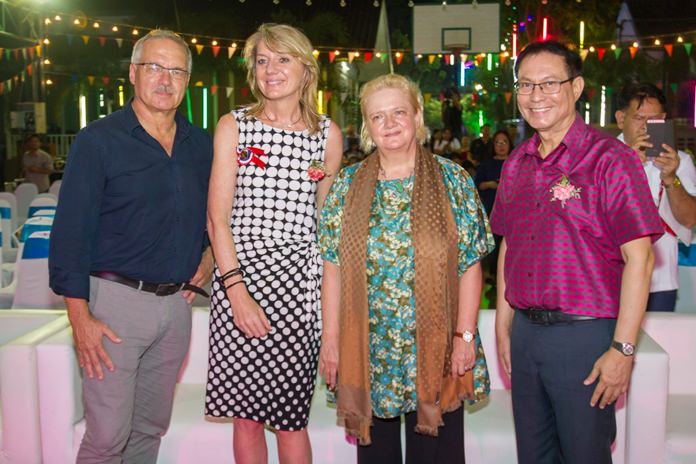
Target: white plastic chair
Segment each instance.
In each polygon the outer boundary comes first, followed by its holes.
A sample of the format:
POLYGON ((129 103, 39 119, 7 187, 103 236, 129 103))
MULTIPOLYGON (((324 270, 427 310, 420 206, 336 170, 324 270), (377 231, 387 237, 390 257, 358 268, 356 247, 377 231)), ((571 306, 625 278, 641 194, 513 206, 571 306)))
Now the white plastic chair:
POLYGON ((33 183, 22 183, 15 189, 15 194, 17 201, 17 223, 20 224, 26 220, 29 207, 31 203, 38 195, 38 188, 33 183))
POLYGON ((46 231, 32 233, 25 242, 20 256, 17 262, 17 281, 12 308, 31 309, 61 309, 65 307, 62 298, 54 293, 49 287, 48 259, 50 232, 46 231))
POLYGON ((62 182, 62 180, 55 180, 51 185, 49 189, 48 193, 55 195, 57 199, 59 197, 59 193, 62 182))
POLYGON ((36 195, 36 197, 31 201, 27 213, 27 218, 31 218, 39 211, 51 210, 55 211, 57 204, 57 199, 54 194, 47 193, 36 195))
POLYGON ((17 207, 16 198, 14 194, 10 192, 0 192, 0 229, 2 232, 2 239, 0 242, 2 246, 3 261, 6 263, 15 263, 17 254, 17 242, 14 238, 13 232, 17 229, 17 207))
POLYGON ((35 232, 46 231, 50 232, 53 222, 54 216, 37 216, 28 218, 21 228, 21 232, 19 241, 22 242, 26 241, 31 234, 35 232))

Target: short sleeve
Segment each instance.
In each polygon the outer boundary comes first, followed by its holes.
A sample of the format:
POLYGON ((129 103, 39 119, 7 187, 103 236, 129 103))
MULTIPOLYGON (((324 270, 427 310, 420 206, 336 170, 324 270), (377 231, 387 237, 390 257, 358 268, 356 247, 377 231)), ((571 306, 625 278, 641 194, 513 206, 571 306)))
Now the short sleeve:
POLYGON ((340 264, 339 253, 339 246, 341 235, 341 228, 343 213, 344 201, 357 165, 353 165, 340 171, 332 185, 326 198, 319 218, 318 231, 318 246, 323 260, 339 265, 340 264))
POLYGON ((694 163, 690 155, 683 152, 679 152, 680 164, 677 173, 684 189, 692 196, 696 196, 696 168, 694 167, 694 163))
POLYGON ((471 177, 464 169, 448 160, 438 157, 441 167, 442 175, 454 216, 458 232, 458 247, 459 251, 458 266, 458 272, 461 276, 465 271, 491 252, 496 247, 490 229, 488 220, 471 177))
POLYGON ((659 238, 664 232, 657 209, 651 195, 648 182, 643 168, 638 157, 623 152, 615 156, 608 167, 603 179, 602 185, 605 209, 605 219, 608 229, 616 244, 620 245, 645 236, 650 236, 653 242, 659 238))

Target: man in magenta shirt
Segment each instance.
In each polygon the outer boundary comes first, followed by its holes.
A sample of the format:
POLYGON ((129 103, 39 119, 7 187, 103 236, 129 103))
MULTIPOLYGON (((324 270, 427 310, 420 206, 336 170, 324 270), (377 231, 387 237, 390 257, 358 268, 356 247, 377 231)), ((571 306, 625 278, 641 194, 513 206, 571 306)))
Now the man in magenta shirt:
POLYGON ((521 52, 515 64, 518 110, 537 134, 514 150, 504 166, 491 221, 492 231, 504 237, 500 250, 498 273, 498 304, 496 330, 499 356, 506 372, 510 374, 519 464, 566 463, 611 463, 611 446, 616 434, 614 401, 627 390, 632 369, 634 346, 645 309, 653 264, 651 243, 664 233, 638 155, 614 138, 587 126, 574 109, 584 88, 581 57, 556 41, 532 43, 521 52))

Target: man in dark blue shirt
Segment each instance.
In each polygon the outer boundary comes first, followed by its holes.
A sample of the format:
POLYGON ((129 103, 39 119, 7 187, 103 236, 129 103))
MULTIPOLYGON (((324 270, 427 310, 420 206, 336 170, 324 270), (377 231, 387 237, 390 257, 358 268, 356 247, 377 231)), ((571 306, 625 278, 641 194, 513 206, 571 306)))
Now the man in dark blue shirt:
POLYGON ((169 424, 176 376, 189 347, 193 293, 211 277, 213 255, 205 245, 206 201, 212 158, 212 144, 209 136, 177 113, 190 77, 192 59, 187 43, 173 32, 156 29, 135 44, 128 73, 136 96, 122 109, 82 130, 71 147, 51 237, 49 265, 51 289, 65 297, 80 366, 84 368, 83 395, 87 428, 76 462, 156 462, 160 441, 169 424))

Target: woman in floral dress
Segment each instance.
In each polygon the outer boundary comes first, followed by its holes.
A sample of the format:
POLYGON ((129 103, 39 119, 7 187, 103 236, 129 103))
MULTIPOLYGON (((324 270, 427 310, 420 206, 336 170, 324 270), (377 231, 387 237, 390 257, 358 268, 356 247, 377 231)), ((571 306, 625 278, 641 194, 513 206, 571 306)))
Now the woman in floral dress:
POLYGON ((336 388, 338 421, 359 440, 358 463, 401 463, 400 422, 405 414, 407 462, 456 464, 464 462, 463 399, 478 400, 488 393, 488 376, 476 328, 481 289, 481 260, 493 247, 493 239, 471 178, 460 166, 421 148, 424 137, 422 97, 414 83, 399 75, 386 75, 367 83, 361 92, 361 107, 364 123, 362 135, 363 148, 372 153, 364 162, 343 169, 332 186, 320 218, 320 247, 325 267, 322 295, 324 326, 319 368, 330 389, 336 388))

